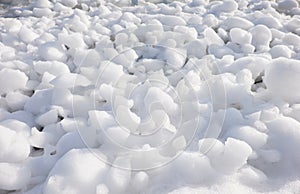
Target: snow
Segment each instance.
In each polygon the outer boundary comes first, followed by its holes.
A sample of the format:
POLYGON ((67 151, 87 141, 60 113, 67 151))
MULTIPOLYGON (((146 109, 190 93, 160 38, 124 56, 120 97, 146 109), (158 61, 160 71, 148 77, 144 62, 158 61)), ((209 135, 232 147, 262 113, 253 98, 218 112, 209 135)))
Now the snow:
POLYGON ((223 46, 224 44, 223 40, 222 40, 214 30, 210 28, 206 28, 204 32, 204 36, 208 43, 208 45, 214 44, 215 45, 223 46))
POLYGON ((272 63, 266 70, 265 75, 265 81, 268 91, 275 94, 277 97, 282 98, 287 101, 293 103, 299 103, 299 99, 300 93, 298 92, 299 90, 298 79, 300 71, 300 64, 298 60, 289 59, 283 58, 276 58, 272 63))
POLYGON ((298 2, 295 0, 281 0, 283 1, 279 1, 278 4, 278 8, 282 10, 290 10, 299 6, 298 2))
POLYGON ((216 13, 227 12, 231 12, 235 11, 238 7, 238 6, 237 2, 231 0, 227 0, 225 1, 224 1, 220 4, 213 6, 212 5, 211 11, 215 12, 216 13))
POLYGON ((250 29, 249 31, 252 35, 252 46, 253 44, 256 48, 256 50, 268 50, 269 48, 270 41, 272 40, 272 34, 270 30, 270 29, 263 25, 256 25, 256 26, 250 29))
POLYGON ((28 81, 28 78, 25 73, 19 70, 4 68, 0 71, 0 93, 2 94, 6 94, 10 92, 13 92, 18 90, 25 89, 26 82, 28 81))
POLYGON ((270 49, 270 53, 273 59, 274 58, 284 57, 287 58, 291 58, 292 54, 292 50, 290 50, 290 48, 284 45, 277 45, 275 46, 270 49))
POLYGON ((230 37, 232 41, 232 42, 242 45, 246 44, 250 44, 252 40, 252 35, 248 32, 239 28, 234 28, 230 30, 230 37))
POLYGON ((27 185, 31 175, 30 170, 29 168, 23 165, 10 163, 0 163, 0 185, 1 189, 8 190, 16 190, 21 189, 25 186, 27 185))
POLYGON ((246 19, 241 17, 233 16, 234 17, 230 17, 225 20, 222 25, 224 25, 224 29, 228 30, 229 29, 236 28, 240 28, 246 30, 247 30, 255 25, 250 21, 246 19))
POLYGON ((158 0, 118 1, 56 0, 14 1, 0 1, 0 135, 0 193, 29 194, 87 193, 91 194, 124 193, 300 193, 300 155, 297 149, 300 145, 300 70, 299 3, 295 0, 261 1, 239 0, 210 1, 204 0, 186 0, 172 1, 158 0))

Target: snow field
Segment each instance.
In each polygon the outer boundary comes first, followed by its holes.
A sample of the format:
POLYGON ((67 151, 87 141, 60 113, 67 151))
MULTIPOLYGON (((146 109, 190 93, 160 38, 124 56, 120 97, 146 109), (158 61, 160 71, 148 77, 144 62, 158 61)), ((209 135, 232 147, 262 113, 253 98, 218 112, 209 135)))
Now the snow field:
POLYGON ((61 193, 96 193, 256 193, 299 193, 300 139, 299 92, 300 54, 300 12, 299 3, 295 0, 266 1, 244 0, 207 1, 203 0, 179 1, 161 3, 157 1, 135 1, 136 6, 125 0, 113 3, 103 1, 71 0, 36 0, 26 5, 12 7, 0 21, 0 193, 52 194, 61 193))

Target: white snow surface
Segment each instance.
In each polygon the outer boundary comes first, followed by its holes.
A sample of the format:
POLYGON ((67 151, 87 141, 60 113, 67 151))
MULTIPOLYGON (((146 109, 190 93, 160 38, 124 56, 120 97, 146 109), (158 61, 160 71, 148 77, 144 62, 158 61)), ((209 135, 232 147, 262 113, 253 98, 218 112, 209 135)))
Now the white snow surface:
POLYGON ((295 194, 300 193, 300 15, 299 1, 294 0, 263 1, 257 0, 226 0, 222 1, 192 0, 171 1, 167 0, 115 0, 111 1, 97 0, 34 0, 28 1, 0 0, 1 9, 0 16, 0 194, 86 194, 193 193, 219 193, 226 194, 267 193, 271 194, 288 193, 295 194))

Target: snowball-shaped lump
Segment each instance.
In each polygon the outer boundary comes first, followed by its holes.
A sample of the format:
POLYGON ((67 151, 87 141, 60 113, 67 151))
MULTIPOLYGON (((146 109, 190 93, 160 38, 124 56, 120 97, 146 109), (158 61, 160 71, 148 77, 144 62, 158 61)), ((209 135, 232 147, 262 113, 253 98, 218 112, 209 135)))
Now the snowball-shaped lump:
POLYGON ((231 12, 235 11, 238 7, 238 4, 233 0, 224 0, 222 4, 216 5, 212 7, 212 11, 215 12, 219 13, 224 12, 231 12))
POLYGON ((36 119, 36 123, 42 126, 46 126, 50 124, 52 124, 56 122, 57 122, 58 118, 58 112, 55 110, 51 110, 41 115, 36 119))
POLYGON ((46 72, 47 72, 55 76, 62 75, 60 74, 70 73, 69 67, 64 63, 56 61, 37 61, 34 65, 34 70, 38 73, 42 75, 46 72))
POLYGON ((209 178, 214 176, 215 175, 215 171, 210 164, 209 160, 206 156, 196 152, 192 153, 184 152, 180 154, 178 158, 176 158, 172 171, 176 174, 179 175, 182 180, 189 184, 198 184, 203 181, 207 180, 209 178))
POLYGON ((5 99, 6 99, 7 104, 10 108, 11 110, 16 111, 14 110, 19 110, 23 108, 25 103, 29 98, 29 97, 25 95, 20 92, 12 92, 8 93, 5 99))
POLYGON ((234 28, 230 30, 230 37, 232 41, 233 42, 241 45, 246 44, 247 44, 251 43, 252 37, 252 35, 246 31, 242 29, 238 28, 234 28))
POLYGON ((234 28, 241 28, 247 30, 252 27, 254 26, 253 23, 248 20, 241 17, 240 17, 232 16, 234 17, 230 17, 224 20, 223 25, 224 25, 224 29, 226 30, 234 28))
POLYGON ((283 10, 290 10, 299 6, 298 2, 296 1, 298 0, 283 0, 279 2, 278 5, 278 9, 283 10))
POLYGON ((204 31, 204 36, 206 40, 208 43, 208 45, 214 44, 222 46, 224 45, 224 42, 212 28, 206 28, 204 31))
POLYGON ((72 7, 76 6, 78 2, 76 1, 78 0, 60 0, 60 2, 66 6, 71 7, 72 7))
POLYGON ((269 48, 270 41, 272 40, 272 34, 270 30, 270 29, 263 25, 258 25, 250 29, 250 33, 252 34, 252 45, 254 45, 255 46, 257 50, 268 50, 269 48))
POLYGON ((232 173, 234 172, 245 164, 252 151, 251 147, 246 143, 243 141, 231 138, 228 138, 225 143, 224 150, 221 154, 212 159, 212 164, 214 168, 221 172, 228 174, 228 173, 232 173))
POLYGON ((30 169, 20 165, 11 163, 0 163, 0 190, 18 190, 24 188, 30 179, 31 174, 30 169))
POLYGON ((149 175, 146 173, 142 171, 141 171, 137 173, 136 173, 134 177, 133 178, 133 185, 136 190, 141 191, 145 189, 148 184, 149 180, 149 175))
MULTIPOLYGON (((80 149, 82 150, 74 149, 67 153, 61 158, 58 161, 52 169, 45 183, 44 192, 46 194, 60 193, 65 194, 74 193, 72 194, 89 193, 95 193, 97 185, 102 181, 107 170, 106 164, 100 160, 96 155, 95 157, 96 150, 80 149)), ((104 158, 106 157, 99 152, 99 157, 104 158)))
POLYGON ((300 101, 300 84, 299 86, 300 78, 300 61, 298 60, 289 59, 280 57, 280 58, 273 60, 272 64, 266 69, 265 73, 264 82, 266 85, 268 90, 274 95, 280 97, 289 102, 295 102, 299 103, 300 101))
POLYGON ((290 48, 284 45, 277 45, 275 46, 270 49, 270 53, 272 57, 272 58, 276 58, 281 57, 290 58, 292 53, 293 52, 289 49, 290 48))
POLYGON ((189 42, 187 45, 187 52, 188 56, 194 56, 198 58, 201 58, 206 55, 207 45, 207 43, 203 40, 196 40, 189 42))
POLYGON ((30 43, 36 39, 37 37, 38 39, 38 34, 37 34, 30 29, 25 26, 24 26, 20 29, 19 34, 20 39, 26 43, 30 43))
POLYGON ((61 61, 65 61, 67 58, 61 45, 55 42, 48 42, 44 44, 43 44, 39 47, 39 51, 38 53, 40 57, 44 60, 49 61, 56 61, 54 60, 61 61))
POLYGON ((28 80, 28 78, 25 73, 22 72, 18 70, 3 68, 0 72, 0 94, 11 92, 20 89, 24 89, 26 84, 28 80))
POLYGON ((248 143, 253 149, 257 149, 263 146, 267 141, 267 135, 264 133, 260 132, 254 128, 249 126, 240 126, 234 128, 229 131, 228 136, 238 139, 242 140, 248 143))
POLYGON ((24 136, 19 133, 6 127, 0 125, 0 129, 1 133, 0 138, 0 163, 3 162, 18 162, 26 159, 28 156, 30 152, 30 146, 28 142, 24 136))

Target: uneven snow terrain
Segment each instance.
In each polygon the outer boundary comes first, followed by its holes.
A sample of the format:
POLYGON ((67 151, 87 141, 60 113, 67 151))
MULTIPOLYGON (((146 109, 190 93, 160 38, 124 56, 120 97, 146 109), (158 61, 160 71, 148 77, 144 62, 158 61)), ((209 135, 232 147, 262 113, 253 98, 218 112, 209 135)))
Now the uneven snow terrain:
POLYGON ((178 1, 162 0, 116 0, 112 1, 92 0, 31 0, 27 1, 1 0, 0 20, 0 193, 29 194, 85 194, 184 193, 212 193, 233 194, 256 193, 300 193, 300 4, 295 0, 262 1, 258 0, 231 0, 217 1, 195 0, 178 1))

